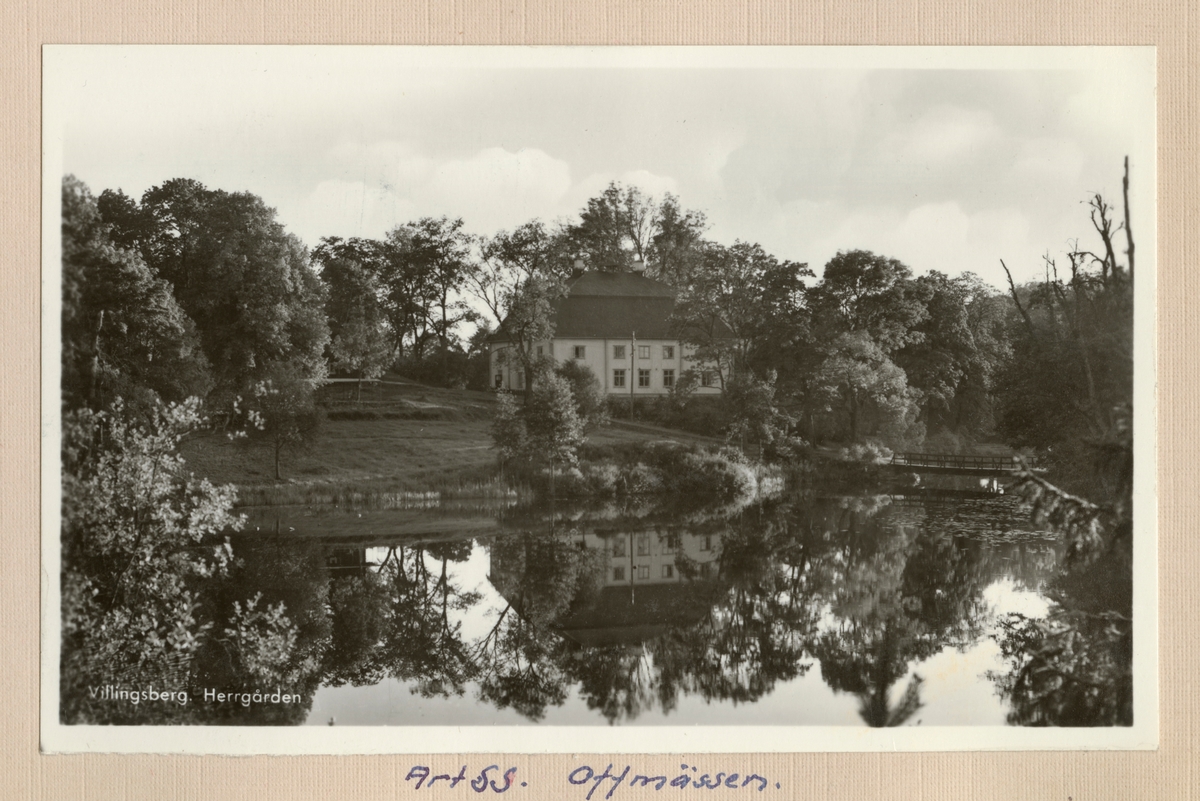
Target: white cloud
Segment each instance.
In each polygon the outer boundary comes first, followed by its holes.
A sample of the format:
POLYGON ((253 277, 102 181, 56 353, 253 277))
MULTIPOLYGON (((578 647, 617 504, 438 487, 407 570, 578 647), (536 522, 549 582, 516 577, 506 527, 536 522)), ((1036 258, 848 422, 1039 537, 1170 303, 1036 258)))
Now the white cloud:
POLYGON ((896 156, 904 161, 918 165, 932 165, 953 164, 975 158, 993 148, 1003 137, 990 112, 940 104, 922 115, 909 130, 897 135, 892 145, 896 156))
POLYGON ((1023 181, 1047 182, 1052 181, 1075 183, 1079 177, 1086 160, 1084 152, 1076 142, 1063 138, 1034 138, 1021 142, 1020 151, 1012 171, 1023 181))
POLYGON ((545 217, 554 213, 571 186, 570 166, 538 149, 523 149, 514 153, 497 147, 484 150, 465 160, 450 160, 434 167, 428 185, 416 188, 414 193, 423 207, 427 201, 466 218, 469 227, 482 233, 491 233, 501 228, 511 228, 535 217, 545 217))
POLYGON ((292 231, 296 233, 310 246, 314 246, 321 236, 359 237, 378 238, 396 225, 415 216, 416 208, 411 200, 384 191, 377 185, 370 185, 362 181, 348 181, 336 179, 320 182, 295 208, 279 207, 280 220, 292 231))

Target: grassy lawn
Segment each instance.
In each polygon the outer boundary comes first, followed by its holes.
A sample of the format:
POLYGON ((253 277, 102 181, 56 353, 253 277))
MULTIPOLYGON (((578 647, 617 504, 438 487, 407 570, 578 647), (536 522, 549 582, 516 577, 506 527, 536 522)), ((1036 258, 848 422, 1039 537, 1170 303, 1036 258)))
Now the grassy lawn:
MULTIPOLYGON (((232 443, 222 436, 212 436, 185 443, 182 451, 192 471, 217 483, 232 483, 242 488, 241 497, 248 502, 327 502, 331 487, 384 487, 392 491, 453 491, 459 495, 494 494, 496 455, 491 446, 490 426, 494 397, 489 393, 441 389, 393 378, 375 386, 364 385, 361 404, 357 402, 354 384, 336 384, 321 390, 331 418, 324 422, 316 444, 306 452, 284 452, 281 462, 282 482, 274 479, 273 455, 268 447, 232 443), (377 415, 379 419, 336 419, 341 415, 365 412, 377 415)), ((653 426, 618 422, 593 432, 588 440, 599 445, 654 440, 686 442, 712 442, 705 438, 653 426)))

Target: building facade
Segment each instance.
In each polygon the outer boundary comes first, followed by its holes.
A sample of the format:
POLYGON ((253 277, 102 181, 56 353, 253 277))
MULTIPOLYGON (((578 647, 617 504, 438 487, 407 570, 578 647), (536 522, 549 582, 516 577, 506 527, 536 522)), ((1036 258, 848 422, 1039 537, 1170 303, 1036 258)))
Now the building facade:
MULTIPOLYGON (((694 358, 694 348, 681 342, 672 320, 676 294, 670 286, 637 273, 589 272, 570 280, 567 296, 556 304, 553 317, 555 337, 533 345, 535 354, 551 357, 557 365, 572 360, 591 369, 608 394, 631 397, 665 395, 687 370, 694 371, 699 378, 698 394, 720 394, 724 378, 715 364, 705 364, 694 358)), ((492 385, 494 389, 525 390, 527 378, 515 359, 505 358, 504 352, 512 347, 502 328, 489 339, 492 385)))

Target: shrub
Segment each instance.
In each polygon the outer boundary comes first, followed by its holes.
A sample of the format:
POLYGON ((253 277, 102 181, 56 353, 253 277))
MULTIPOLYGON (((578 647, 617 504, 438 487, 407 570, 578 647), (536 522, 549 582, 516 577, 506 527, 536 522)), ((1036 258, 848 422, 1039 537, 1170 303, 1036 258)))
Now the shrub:
POLYGON ((664 489, 669 492, 687 495, 708 494, 724 497, 735 497, 754 494, 757 488, 757 482, 754 472, 748 465, 736 462, 717 453, 682 453, 674 470, 663 470, 664 489))
POLYGON ((574 361, 565 361, 555 369, 557 375, 566 380, 575 403, 576 411, 586 430, 606 424, 609 416, 606 396, 599 380, 591 369, 584 365, 574 361))
POLYGON ((664 484, 662 473, 639 461, 621 473, 621 481, 619 488, 623 494, 631 495, 656 493, 662 491, 664 484))
POLYGON ((893 453, 890 449, 879 443, 872 441, 859 444, 855 444, 841 450, 839 455, 842 460, 878 464, 888 463, 892 458, 893 453))

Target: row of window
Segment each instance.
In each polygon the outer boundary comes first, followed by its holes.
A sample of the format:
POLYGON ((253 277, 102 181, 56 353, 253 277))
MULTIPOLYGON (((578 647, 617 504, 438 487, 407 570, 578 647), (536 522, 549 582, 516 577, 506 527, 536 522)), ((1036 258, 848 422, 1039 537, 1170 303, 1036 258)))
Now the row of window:
MULTIPOLYGON (((646 565, 630 566, 630 579, 645 580, 650 579, 650 566, 646 565)), ((716 572, 715 565, 711 563, 703 563, 698 566, 700 578, 711 578, 716 572)), ((626 570, 624 566, 612 568, 612 581, 626 581, 626 570)), ((669 564, 663 564, 661 568, 661 578, 666 579, 674 578, 676 574, 674 566, 669 564)))
MULTIPOLYGON (((626 378, 627 370, 622 368, 615 368, 612 372, 612 387, 617 388, 622 388, 626 386, 626 378)), ((651 384, 651 369, 637 369, 637 387, 642 388, 649 388, 651 384)), ((663 369, 662 374, 662 388, 672 388, 675 383, 675 369, 663 369)), ((700 383, 702 387, 711 387, 716 385, 714 372, 702 371, 700 375, 700 383)))
MULTIPOLYGON (((637 385, 645 389, 650 386, 650 371, 646 369, 637 369, 637 385)), ((662 373, 662 389, 669 390, 674 386, 674 369, 665 369, 662 373)), ((615 369, 612 373, 612 386, 617 387, 625 387, 625 369, 615 369)), ((705 371, 700 374, 700 386, 713 386, 713 374, 705 371)), ((516 375, 516 389, 524 390, 524 373, 519 371, 516 375)), ((496 390, 504 389, 504 373, 496 373, 496 390)))
MULTIPOLYGON (((627 369, 613 369, 612 386, 615 388, 625 388, 627 369)), ((639 388, 651 388, 651 369, 638 369, 637 384, 639 388)), ((662 369, 662 387, 668 389, 675 385, 675 369, 662 369)), ((708 371, 704 371, 700 373, 700 386, 707 387, 714 386, 714 375, 708 371)), ((516 389, 524 389, 525 381, 524 372, 517 372, 515 379, 516 389)), ((497 372, 494 377, 494 386, 498 389, 503 389, 503 372, 497 372)))
MULTIPOLYGON (((650 577, 650 566, 642 565, 644 566, 636 566, 631 568, 631 577, 641 580, 648 580, 650 577)), ((674 569, 673 565, 665 564, 661 566, 661 578, 674 578, 674 569)), ((624 581, 626 576, 624 567, 615 567, 613 570, 613 581, 624 581)))
MULTIPOLYGON (((627 540, 623 534, 611 540, 611 554, 613 558, 626 556, 626 548, 627 540)), ((673 554, 679 547, 679 540, 678 535, 668 535, 662 539, 661 554, 673 554)), ((636 537, 637 556, 650 556, 650 534, 643 534, 636 537)), ((699 541, 699 550, 704 551, 712 550, 713 537, 710 533, 701 537, 699 541)))
MULTIPOLYGON (((651 359, 651 345, 637 345, 637 358, 642 359, 651 359)), ((675 345, 662 345, 662 359, 672 361, 675 357, 675 345)), ((613 358, 618 360, 626 359, 626 345, 613 345, 613 358)), ((578 359, 586 359, 586 346, 578 345, 573 347, 573 358, 578 359)), ((537 352, 541 355, 540 345, 537 352)))
MULTIPOLYGON (((638 369, 637 386, 641 388, 649 388, 651 385, 651 369, 638 369)), ((614 369, 612 386, 617 388, 626 387, 626 375, 627 371, 624 369, 614 369)), ((675 382, 675 371, 672 369, 663 369, 662 386, 665 388, 673 387, 675 382)))

